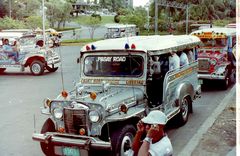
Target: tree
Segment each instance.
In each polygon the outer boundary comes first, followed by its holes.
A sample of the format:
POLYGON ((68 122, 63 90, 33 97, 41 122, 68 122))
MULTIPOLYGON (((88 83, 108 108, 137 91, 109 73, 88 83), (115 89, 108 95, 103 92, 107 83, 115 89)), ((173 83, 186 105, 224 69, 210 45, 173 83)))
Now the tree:
POLYGON ((50 22, 50 26, 53 27, 54 27, 54 25, 57 21, 57 26, 59 29, 62 23, 64 28, 65 24, 65 22, 70 19, 70 14, 72 7, 70 3, 65 1, 53 0, 48 0, 50 1, 46 3, 46 7, 48 8, 46 14, 47 14, 47 18, 50 22))
POLYGON ((98 17, 100 16, 91 16, 87 22, 86 24, 88 27, 90 35, 90 38, 93 39, 94 37, 94 33, 96 29, 100 27, 101 22, 101 18, 98 17))
MULTIPOLYGON (((42 26, 42 17, 38 16, 29 16, 29 17, 25 19, 25 21, 27 28, 33 29, 33 30, 39 27, 40 29, 42 26)), ((48 27, 49 27, 49 25, 47 21, 44 22, 46 22, 45 26, 48 27)))
POLYGON ((23 24, 25 23, 19 20, 15 20, 9 17, 3 17, 5 18, 0 18, 0 30, 5 29, 15 29, 26 28, 25 24, 23 24))

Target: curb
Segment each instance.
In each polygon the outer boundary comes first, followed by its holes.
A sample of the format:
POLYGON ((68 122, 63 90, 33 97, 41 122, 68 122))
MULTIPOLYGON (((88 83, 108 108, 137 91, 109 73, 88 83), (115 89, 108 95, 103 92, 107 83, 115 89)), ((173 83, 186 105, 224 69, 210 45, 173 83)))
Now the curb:
POLYGON ((220 115, 227 105, 229 100, 236 94, 234 94, 236 91, 236 84, 230 91, 227 95, 218 106, 207 119, 199 129, 196 133, 191 139, 185 146, 182 150, 178 155, 179 156, 191 156, 192 153, 202 138, 202 137, 214 123, 218 116, 220 115))

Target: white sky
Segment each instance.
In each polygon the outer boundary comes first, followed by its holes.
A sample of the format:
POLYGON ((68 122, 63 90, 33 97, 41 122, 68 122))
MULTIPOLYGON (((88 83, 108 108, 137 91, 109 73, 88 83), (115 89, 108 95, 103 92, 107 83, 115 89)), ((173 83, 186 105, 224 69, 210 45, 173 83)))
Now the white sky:
POLYGON ((134 7, 139 6, 143 6, 148 2, 151 0, 133 0, 133 5, 134 7))

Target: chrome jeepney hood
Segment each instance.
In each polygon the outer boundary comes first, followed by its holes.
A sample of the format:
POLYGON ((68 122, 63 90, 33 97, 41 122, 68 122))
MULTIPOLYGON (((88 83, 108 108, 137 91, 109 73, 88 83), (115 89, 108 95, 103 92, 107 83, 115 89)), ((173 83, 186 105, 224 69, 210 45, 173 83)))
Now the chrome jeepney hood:
POLYGON ((119 105, 124 104, 128 105, 130 107, 136 104, 136 101, 142 101, 144 97, 144 93, 142 89, 136 87, 116 86, 115 85, 111 86, 109 84, 105 84, 105 86, 101 84, 97 85, 83 85, 77 86, 73 94, 72 92, 71 98, 83 104, 89 105, 93 104, 97 104, 102 106, 105 110, 110 112, 110 111, 119 107, 119 105))

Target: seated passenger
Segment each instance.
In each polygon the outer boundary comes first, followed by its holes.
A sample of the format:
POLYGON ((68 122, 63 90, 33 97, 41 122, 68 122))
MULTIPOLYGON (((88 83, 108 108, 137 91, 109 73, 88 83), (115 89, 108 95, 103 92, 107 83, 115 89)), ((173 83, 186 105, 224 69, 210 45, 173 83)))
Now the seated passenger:
POLYGON ((180 57, 180 66, 184 66, 189 64, 189 61, 187 56, 185 52, 181 52, 180 57))
POLYGON ((13 57, 13 58, 17 63, 17 52, 14 51, 12 47, 9 43, 9 40, 7 39, 5 39, 4 42, 3 48, 2 46, 4 52, 8 54, 8 57, 13 57))
POLYGON ((189 63, 192 63, 194 60, 194 56, 192 50, 189 50, 187 53, 187 55, 189 63))
POLYGON ((169 62, 169 70, 173 70, 179 68, 180 66, 180 59, 178 55, 177 56, 176 51, 170 51, 169 62))

